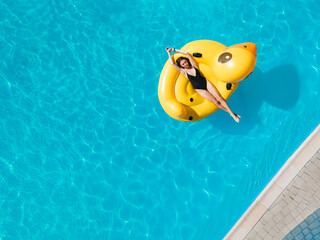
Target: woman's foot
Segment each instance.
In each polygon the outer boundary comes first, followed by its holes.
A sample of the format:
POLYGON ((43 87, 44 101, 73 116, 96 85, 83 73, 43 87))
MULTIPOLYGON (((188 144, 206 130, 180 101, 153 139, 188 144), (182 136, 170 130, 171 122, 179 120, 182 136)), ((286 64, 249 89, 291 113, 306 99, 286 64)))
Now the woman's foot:
POLYGON ((237 114, 234 113, 231 115, 238 124, 241 118, 241 116, 237 114))

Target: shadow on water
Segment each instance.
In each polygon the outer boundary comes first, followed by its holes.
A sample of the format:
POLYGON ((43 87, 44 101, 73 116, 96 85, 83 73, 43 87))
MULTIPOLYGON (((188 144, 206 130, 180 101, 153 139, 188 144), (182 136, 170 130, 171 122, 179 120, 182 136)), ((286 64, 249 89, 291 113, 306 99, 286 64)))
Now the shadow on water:
POLYGON ((259 112, 263 102, 265 102, 278 108, 284 110, 289 110, 294 107, 299 97, 300 86, 300 82, 296 68, 292 65, 283 65, 263 73, 259 68, 256 68, 252 74, 247 79, 240 83, 238 88, 228 101, 228 103, 232 110, 242 116, 242 118, 239 124, 232 124, 233 120, 228 114, 220 110, 207 118, 207 121, 216 128, 230 134, 246 134, 254 125, 259 124, 260 120, 259 112))

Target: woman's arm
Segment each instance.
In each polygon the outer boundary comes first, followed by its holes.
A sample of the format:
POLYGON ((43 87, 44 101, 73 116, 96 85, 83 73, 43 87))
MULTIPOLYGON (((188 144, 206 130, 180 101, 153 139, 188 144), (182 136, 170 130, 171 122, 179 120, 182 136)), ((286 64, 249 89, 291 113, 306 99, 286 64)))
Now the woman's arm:
POLYGON ((187 52, 182 50, 174 49, 175 51, 183 54, 186 55, 190 62, 192 66, 193 67, 197 67, 198 68, 196 63, 191 55, 187 52))
POLYGON ((171 53, 172 51, 176 51, 172 48, 167 47, 166 50, 168 54, 170 62, 176 70, 183 74, 183 72, 181 68, 177 65, 175 63, 172 58, 171 53))

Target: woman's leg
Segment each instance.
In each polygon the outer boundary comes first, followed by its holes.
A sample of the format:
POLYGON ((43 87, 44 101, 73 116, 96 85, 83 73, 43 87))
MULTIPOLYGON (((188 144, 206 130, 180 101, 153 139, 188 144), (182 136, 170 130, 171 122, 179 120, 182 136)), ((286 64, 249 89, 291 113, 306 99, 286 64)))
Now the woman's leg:
POLYGON ((200 89, 196 89, 196 90, 201 96, 214 103, 216 106, 225 111, 228 112, 228 111, 221 103, 221 101, 219 101, 207 90, 200 89))
POLYGON ((239 121, 241 117, 238 115, 232 112, 232 111, 229 106, 225 100, 221 95, 218 90, 217 90, 213 84, 211 84, 207 79, 207 88, 210 94, 212 94, 221 104, 226 110, 224 111, 226 111, 233 117, 236 122, 240 122, 239 121))
POLYGON ((241 117, 238 115, 232 112, 232 111, 229 106, 225 100, 220 94, 218 90, 207 80, 207 87, 208 91, 204 90, 199 90, 201 89, 196 90, 200 95, 211 101, 221 109, 229 113, 231 117, 233 117, 236 122, 240 122, 239 121, 241 117))

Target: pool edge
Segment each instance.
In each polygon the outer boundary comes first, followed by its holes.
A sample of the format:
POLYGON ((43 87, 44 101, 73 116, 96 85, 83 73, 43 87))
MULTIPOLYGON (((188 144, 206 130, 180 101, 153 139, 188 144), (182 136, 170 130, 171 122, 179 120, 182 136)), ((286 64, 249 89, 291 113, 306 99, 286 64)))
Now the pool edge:
POLYGON ((315 129, 298 148, 278 172, 275 176, 268 184, 255 200, 241 217, 224 238, 224 240, 239 240, 244 239, 266 212, 279 196, 286 188, 295 177, 300 171, 312 158, 316 154, 320 148, 320 123, 315 129))

